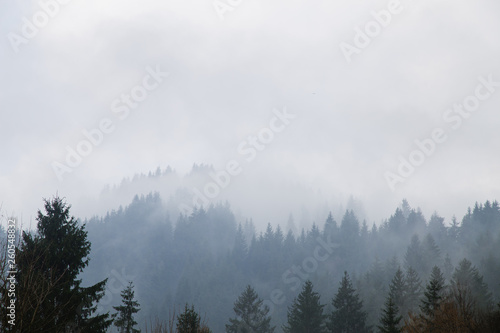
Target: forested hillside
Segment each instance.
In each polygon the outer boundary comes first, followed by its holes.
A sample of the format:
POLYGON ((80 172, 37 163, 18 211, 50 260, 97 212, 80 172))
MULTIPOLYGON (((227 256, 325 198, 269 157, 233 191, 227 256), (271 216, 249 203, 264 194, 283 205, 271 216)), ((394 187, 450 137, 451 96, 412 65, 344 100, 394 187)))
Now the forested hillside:
POLYGON ((353 211, 344 211, 342 220, 336 221, 330 213, 321 221, 313 221, 312 227, 307 230, 295 230, 293 222, 285 227, 270 222, 265 230, 256 230, 251 220, 237 222, 228 203, 195 209, 190 215, 171 216, 159 194, 150 194, 146 196, 136 196, 128 206, 111 211, 103 217, 94 217, 85 222, 92 248, 90 266, 83 272, 83 282, 88 285, 109 277, 105 296, 100 303, 99 311, 108 311, 120 302, 120 292, 131 280, 135 284, 136 296, 142 307, 136 318, 140 325, 151 320, 167 321, 175 308, 178 314, 186 304, 193 305, 214 332, 224 332, 230 318, 234 317, 233 305, 249 284, 270 309, 271 323, 279 333, 287 320, 287 312, 309 279, 324 306, 324 314, 331 314, 335 308, 332 302, 338 291, 340 283, 347 273, 366 315, 366 325, 376 331, 387 302, 388 295, 396 293, 393 289, 400 288, 399 299, 393 300, 404 320, 409 320, 408 312, 418 315, 426 287, 436 266, 442 273, 445 286, 449 286, 463 274, 473 276, 475 288, 471 291, 478 306, 493 311, 500 298, 500 210, 498 202, 476 203, 463 218, 446 221, 436 213, 427 219, 418 208, 412 208, 406 200, 379 226, 359 220, 353 211))

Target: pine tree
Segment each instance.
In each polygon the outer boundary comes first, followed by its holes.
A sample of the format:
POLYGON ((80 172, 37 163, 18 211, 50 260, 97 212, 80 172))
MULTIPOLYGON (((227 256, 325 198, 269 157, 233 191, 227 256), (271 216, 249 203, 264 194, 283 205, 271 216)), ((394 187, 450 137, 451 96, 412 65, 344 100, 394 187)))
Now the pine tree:
POLYGON ((294 301, 291 307, 289 307, 287 316, 288 320, 286 325, 282 326, 285 333, 320 333, 325 332, 324 322, 325 316, 323 312, 324 305, 320 305, 320 297, 318 293, 313 291, 313 286, 311 281, 306 281, 301 292, 294 301))
POLYGON ((177 327, 177 333, 198 333, 201 328, 201 319, 197 312, 194 310, 194 306, 192 306, 189 309, 187 303, 185 306, 184 312, 178 315, 176 329, 177 327))
POLYGON ((397 305, 395 304, 391 295, 389 295, 386 300, 385 304, 385 308, 383 310, 383 314, 380 319, 380 324, 378 328, 381 333, 398 333, 402 331, 399 326, 400 320, 401 322, 402 316, 401 315, 397 316, 399 311, 397 305))
POLYGON ((406 271, 405 282, 405 299, 404 308, 401 313, 407 314, 409 311, 414 312, 418 309, 418 305, 422 291, 421 281, 419 277, 417 272, 410 266, 406 271))
POLYGON ((331 237, 332 240, 337 240, 337 235, 339 231, 339 229, 337 223, 334 219, 331 212, 330 212, 325 223, 323 233, 325 237, 331 237))
POLYGON ((238 267, 244 267, 244 261, 246 258, 248 253, 248 249, 246 241, 241 223, 238 226, 235 237, 235 240, 231 255, 235 263, 238 267))
POLYGON ((485 311, 489 311, 493 306, 492 295, 482 277, 476 267, 473 267, 471 262, 465 258, 458 264, 452 277, 451 284, 452 288, 470 288, 471 294, 480 310, 485 311))
POLYGON ((405 261, 405 267, 412 267, 418 271, 423 271, 425 266, 424 262, 422 245, 421 244, 418 236, 416 234, 412 236, 410 244, 407 249, 406 253, 404 257, 405 261))
POLYGON ((433 266, 432 272, 430 280, 426 287, 426 289, 424 293, 424 297, 421 302, 420 309, 426 321, 431 321, 435 314, 435 312, 439 307, 439 305, 443 297, 445 282, 443 276, 438 266, 433 266))
MULTIPOLYGON (((402 269, 398 268, 393 278, 389 287, 390 297, 399 310, 403 310, 405 305, 406 295, 405 288, 406 290, 406 283, 402 269)), ((406 313, 399 312, 404 316, 406 316, 406 313)))
POLYGON ((117 312, 113 317, 117 317, 114 321, 114 325, 118 328, 120 333, 138 333, 141 331, 134 328, 138 323, 134 320, 134 314, 140 310, 138 302, 134 298, 133 284, 131 280, 128 286, 121 292, 122 302, 123 305, 113 307, 117 312))
POLYGON ((426 275, 430 273, 432 267, 441 263, 441 252, 438 246, 435 241, 434 237, 429 233, 428 233, 424 239, 422 244, 423 254, 423 258, 426 258, 424 262, 425 262, 424 268, 422 274, 426 275))
POLYGON ((90 287, 81 287, 81 281, 78 276, 88 264, 91 245, 87 238, 87 232, 69 212, 70 206, 56 196, 53 200, 45 200, 45 214, 38 210, 36 234, 24 233, 22 241, 16 255, 17 263, 17 271, 16 278, 18 285, 16 298, 19 305, 16 312, 16 330, 20 332, 72 332, 78 329, 84 332, 105 332, 112 322, 109 318, 109 314, 94 315, 97 309, 96 303, 104 296, 106 280, 101 281, 90 287))
POLYGON ((347 272, 344 272, 344 277, 343 277, 337 292, 332 302, 335 309, 330 316, 330 320, 327 324, 328 329, 332 332, 345 333, 360 333, 368 331, 365 324, 367 313, 362 310, 363 304, 352 285, 352 283, 347 272))
POLYGON ((248 285, 245 290, 234 304, 234 311, 237 317, 233 319, 229 319, 229 324, 226 324, 226 331, 229 333, 273 333, 276 327, 271 327, 270 323, 271 319, 268 315, 270 309, 266 306, 263 306, 263 301, 258 296, 252 287, 248 285))

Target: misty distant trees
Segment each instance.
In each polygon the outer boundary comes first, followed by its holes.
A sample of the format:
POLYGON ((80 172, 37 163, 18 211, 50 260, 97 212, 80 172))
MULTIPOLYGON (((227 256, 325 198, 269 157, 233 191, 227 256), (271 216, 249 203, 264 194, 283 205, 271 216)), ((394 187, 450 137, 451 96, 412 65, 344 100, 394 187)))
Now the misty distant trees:
MULTIPOLYGON (((141 274, 135 285, 143 307, 158 314, 162 321, 177 304, 194 304, 176 317, 172 327, 183 332, 209 332, 208 327, 202 323, 199 313, 205 314, 215 332, 245 332, 276 332, 275 325, 289 332, 362 332, 371 330, 417 332, 458 332, 462 331, 495 332, 500 322, 500 285, 497 280, 500 269, 500 215, 498 202, 477 204, 460 221, 453 219, 449 225, 435 212, 427 223, 422 213, 405 202, 381 225, 369 227, 365 220, 360 224, 353 211, 346 211, 338 224, 332 214, 327 215, 323 225, 312 223, 310 229, 289 220, 295 232, 270 223, 259 233, 250 219, 239 224, 227 204, 195 209, 190 215, 181 215, 174 222, 157 193, 135 198, 129 206, 111 212, 101 219, 95 218, 82 226, 69 213, 69 206, 59 198, 45 202, 45 213, 39 212, 37 233, 24 233, 16 249, 18 301, 16 311, 16 330, 34 332, 46 330, 73 332, 81 328, 85 331, 103 332, 112 324, 106 308, 98 313, 96 305, 111 289, 106 289, 106 276, 113 277, 111 287, 115 288, 120 279, 127 281, 119 272, 130 272, 131 276, 141 274), (276 288, 282 292, 279 302, 269 296, 276 288), (102 281, 84 288, 87 280, 102 281), (92 266, 88 267, 90 250, 92 240, 92 266), (264 305, 274 301, 272 311, 264 305), (325 306, 320 299, 328 299, 325 306), (257 294, 264 295, 265 303, 257 294)), ((8 331, 7 308, 6 256, 0 256, 0 286, 2 331, 8 331)), ((124 288, 122 299, 128 301, 129 309, 138 309, 133 290, 124 288)), ((151 313, 142 310, 129 318, 140 323, 151 313)), ((107 303, 109 308, 117 304, 117 298, 107 303)), ((0 234, 6 239, 5 232, 0 228, 0 234)))
MULTIPOLYGON (((428 220, 421 211, 405 202, 383 222, 377 225, 358 220, 353 211, 326 213, 324 221, 307 223, 291 218, 283 223, 288 227, 284 229, 272 220, 263 230, 257 230, 251 220, 238 221, 228 205, 218 204, 196 209, 189 215, 169 216, 171 202, 164 203, 156 194, 135 197, 130 205, 88 222, 87 226, 94 248, 92 274, 85 270, 86 278, 97 280, 101 271, 148 272, 135 282, 140 294, 160 316, 179 304, 193 304, 210 319, 210 326, 217 332, 224 331, 229 319, 235 319, 233 312, 234 303, 248 284, 267 301, 274 302, 271 296, 273 289, 282 290, 282 296, 269 313, 272 325, 280 326, 288 322, 288 312, 307 280, 314 284, 314 290, 327 304, 323 315, 329 317, 336 308, 331 301, 344 277, 344 271, 351 272, 349 278, 366 314, 365 325, 376 330, 392 288, 399 315, 404 316, 400 323, 401 327, 423 315, 421 308, 435 266, 439 268, 445 281, 441 299, 436 308, 456 302, 456 298, 449 298, 453 276, 465 257, 478 272, 494 303, 500 299, 500 285, 497 280, 500 269, 500 214, 498 204, 490 202, 474 205, 463 218, 446 221, 435 212, 428 220), (391 281, 398 275, 391 288, 391 281)), ((485 295, 478 298, 488 300, 487 293, 479 292, 485 295)), ((326 317, 322 324, 327 324, 331 319, 326 317)))

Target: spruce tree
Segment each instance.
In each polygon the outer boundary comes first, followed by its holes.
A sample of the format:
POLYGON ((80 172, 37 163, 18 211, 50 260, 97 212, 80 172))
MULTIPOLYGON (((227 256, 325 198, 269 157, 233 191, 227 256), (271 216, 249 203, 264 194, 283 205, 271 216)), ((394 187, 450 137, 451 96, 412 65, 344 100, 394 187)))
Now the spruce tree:
POLYGON ((424 293, 424 297, 421 302, 420 309, 425 319, 429 320, 433 318, 436 310, 437 310, 441 301, 443 297, 444 287, 445 282, 443 276, 438 266, 433 266, 432 272, 430 280, 426 287, 426 289, 424 293))
POLYGON ((397 333, 401 332, 399 324, 403 316, 398 315, 399 310, 393 299, 391 293, 387 298, 385 303, 385 307, 383 310, 383 314, 380 319, 380 325, 378 326, 379 332, 384 333, 397 333))
POLYGON ((468 260, 464 258, 458 265, 455 270, 452 277, 451 284, 452 288, 469 288, 477 305, 481 311, 490 311, 493 306, 492 295, 482 277, 476 267, 468 260))
POLYGON ((416 234, 412 236, 410 244, 408 247, 404 257, 406 267, 412 267, 419 272, 424 271, 425 265, 425 261, 423 255, 423 250, 418 236, 416 234))
POLYGON ((248 285, 245 290, 234 304, 234 311, 237 317, 229 320, 229 324, 226 324, 226 331, 229 333, 273 333, 276 327, 271 327, 270 323, 271 319, 268 315, 270 309, 266 306, 263 306, 263 301, 258 296, 252 287, 248 285))
POLYGON ((185 306, 184 312, 178 315, 176 329, 177 327, 177 333, 198 333, 201 328, 201 319, 197 312, 194 310, 194 306, 192 306, 189 309, 187 303, 185 306))
POLYGON ((44 200, 45 214, 38 210, 36 234, 24 233, 16 256, 17 262, 17 270, 16 279, 19 287, 16 296, 19 307, 16 313, 16 330, 20 332, 105 332, 112 322, 109 318, 109 314, 94 315, 97 309, 96 303, 104 296, 106 280, 101 281, 90 287, 82 287, 78 276, 88 264, 91 245, 87 238, 87 232, 69 212, 70 208, 62 199, 56 197, 51 200, 44 200))
POLYGON ((329 331, 341 333, 360 333, 368 331, 365 324, 367 313, 362 310, 363 306, 362 302, 352 285, 352 283, 347 272, 344 272, 344 277, 343 277, 337 292, 332 302, 334 309, 327 324, 329 331))
POLYGON ((134 298, 133 283, 130 281, 128 286, 121 292, 122 302, 123 305, 113 307, 117 312, 113 317, 117 317, 114 321, 114 325, 118 328, 120 333, 138 333, 141 331, 134 328, 138 323, 134 320, 134 314, 140 310, 138 302, 134 298))
POLYGON ((284 333, 320 333, 325 332, 324 322, 325 316, 323 312, 324 305, 320 305, 320 295, 316 292, 313 291, 313 286, 311 281, 306 281, 301 292, 294 301, 291 307, 289 307, 287 317, 287 324, 283 326, 284 333))
POLYGON ((410 266, 406 271, 405 282, 405 297, 404 308, 402 313, 406 314, 409 312, 415 312, 418 308, 418 304, 419 304, 422 291, 421 281, 419 277, 417 272, 410 266))
MULTIPOLYGON (((404 309, 405 302, 406 298, 406 283, 404 275, 401 269, 398 268, 393 278, 389 287, 390 291, 390 296, 392 300, 399 310, 400 311, 404 309)), ((399 312, 405 317, 406 313, 399 312)))

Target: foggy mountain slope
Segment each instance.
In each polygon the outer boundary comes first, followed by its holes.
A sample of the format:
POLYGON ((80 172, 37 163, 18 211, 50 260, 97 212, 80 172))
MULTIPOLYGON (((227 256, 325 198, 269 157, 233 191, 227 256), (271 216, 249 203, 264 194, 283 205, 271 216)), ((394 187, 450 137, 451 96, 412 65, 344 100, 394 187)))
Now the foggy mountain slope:
POLYGON ((181 309, 186 303, 194 305, 198 311, 209 319, 209 326, 216 332, 224 332, 224 325, 231 316, 233 303, 247 284, 251 284, 271 308, 273 323, 280 327, 286 320, 287 309, 305 279, 310 279, 322 296, 322 302, 329 304, 345 269, 352 276, 364 302, 370 324, 377 324, 380 310, 383 306, 385 291, 398 267, 406 269, 410 266, 415 269, 423 282, 427 281, 433 265, 439 265, 448 282, 461 259, 468 258, 479 270, 497 303, 500 299, 500 287, 498 280, 500 269, 500 210, 497 202, 478 203, 459 222, 450 226, 436 213, 428 219, 417 209, 413 209, 405 200, 380 227, 363 223, 352 211, 344 211, 341 220, 326 215, 321 223, 316 223, 294 236, 285 226, 272 223, 265 228, 255 228, 249 220, 239 225, 229 205, 215 205, 202 209, 197 209, 190 215, 171 216, 164 199, 158 193, 135 197, 129 205, 102 217, 94 217, 86 222, 92 247, 90 267, 83 273, 84 284, 108 277, 108 288, 100 309, 107 312, 120 301, 119 293, 128 279, 136 284, 136 295, 142 309, 137 318, 140 324, 152 317, 167 320, 169 311, 181 309), (272 296, 278 289, 283 295, 282 302, 277 302, 272 296), (320 261, 315 256, 318 246, 327 259, 320 261))
POLYGON ((119 183, 112 186, 108 185, 101 192, 98 199, 90 201, 86 204, 88 213, 93 212, 89 216, 105 214, 109 207, 117 207, 121 205, 126 205, 138 194, 146 195, 152 192, 159 192, 171 217, 177 216, 181 213, 190 215, 195 207, 214 205, 221 203, 229 202, 239 222, 243 222, 247 218, 251 217, 257 227, 264 228, 270 222, 286 225, 291 213, 298 228, 310 228, 314 221, 318 222, 324 219, 328 212, 333 210, 336 218, 342 219, 341 212, 345 209, 353 209, 359 218, 363 219, 367 216, 362 202, 348 195, 306 186, 298 181, 292 181, 284 177, 274 177, 251 174, 228 178, 228 185, 223 185, 224 177, 219 170, 215 170, 213 166, 202 164, 194 164, 189 173, 183 175, 168 167, 163 170, 159 168, 144 174, 137 174, 130 178, 125 178, 119 183), (219 189, 216 196, 211 195, 213 187, 219 189))

